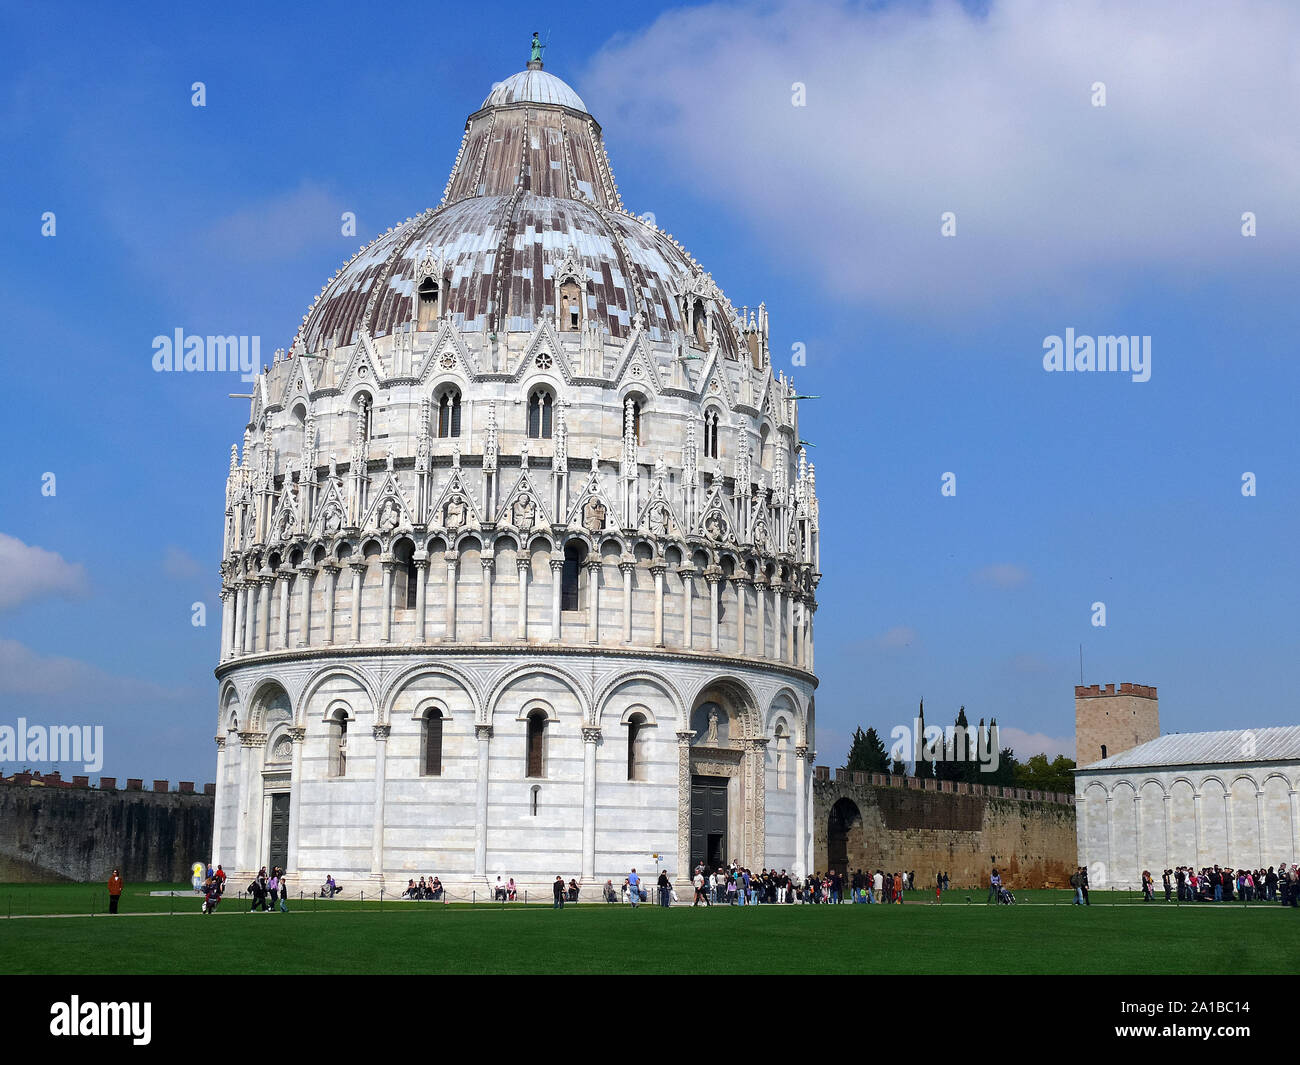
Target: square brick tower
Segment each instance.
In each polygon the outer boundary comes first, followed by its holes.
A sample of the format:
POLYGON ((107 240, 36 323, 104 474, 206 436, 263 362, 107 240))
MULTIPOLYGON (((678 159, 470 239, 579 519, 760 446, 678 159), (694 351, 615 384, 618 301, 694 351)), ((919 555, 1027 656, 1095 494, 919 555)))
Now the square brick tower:
POLYGON ((1122 682, 1117 693, 1115 684, 1075 686, 1076 712, 1076 765, 1083 766, 1120 753, 1159 737, 1158 704, 1156 687, 1122 682))

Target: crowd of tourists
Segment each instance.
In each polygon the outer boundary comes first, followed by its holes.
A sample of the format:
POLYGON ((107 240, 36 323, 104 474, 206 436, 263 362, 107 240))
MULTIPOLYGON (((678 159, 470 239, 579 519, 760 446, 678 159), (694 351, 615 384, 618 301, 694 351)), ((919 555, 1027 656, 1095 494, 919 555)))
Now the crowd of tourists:
MULTIPOLYGON (((407 900, 440 901, 443 897, 444 890, 439 878, 433 875, 426 880, 422 875, 417 883, 414 879, 409 879, 407 886, 399 898, 407 900)), ((513 892, 513 878, 510 883, 513 892)))
MULTIPOLYGON (((1237 869, 1215 866, 1199 869, 1187 865, 1164 870, 1162 874, 1162 887, 1165 900, 1221 902, 1279 902, 1283 905, 1300 907, 1300 867, 1283 863, 1277 868, 1237 869)), ((1155 894, 1154 877, 1145 869, 1141 877, 1144 901, 1153 901, 1155 894)))

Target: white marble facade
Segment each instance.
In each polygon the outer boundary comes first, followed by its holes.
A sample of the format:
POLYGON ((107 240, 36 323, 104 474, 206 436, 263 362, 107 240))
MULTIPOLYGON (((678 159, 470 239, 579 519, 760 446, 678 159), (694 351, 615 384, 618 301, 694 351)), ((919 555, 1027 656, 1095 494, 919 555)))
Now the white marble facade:
POLYGON ((278 860, 307 886, 326 875, 395 888, 432 873, 459 891, 501 874, 540 888, 559 875, 601 882, 661 865, 680 878, 693 860, 692 779, 705 776, 726 792, 722 851, 753 868, 806 870, 811 850, 815 593, 820 577, 816 472, 800 443, 795 386, 771 370, 766 309, 738 311, 675 239, 623 209, 597 126, 577 95, 534 63, 471 115, 443 203, 367 244, 321 291, 291 346, 256 381, 242 452, 233 447, 227 484, 214 859, 242 874, 278 860), (429 729, 441 729, 440 757, 430 755, 429 729), (519 160, 549 146, 550 165, 519 160))
POLYGON ((1226 732, 1171 734, 1076 771, 1078 861, 1088 866, 1094 886, 1140 888, 1142 870, 1150 870, 1158 885, 1164 868, 1215 866, 1255 869, 1294 863, 1300 856, 1300 726, 1226 732))

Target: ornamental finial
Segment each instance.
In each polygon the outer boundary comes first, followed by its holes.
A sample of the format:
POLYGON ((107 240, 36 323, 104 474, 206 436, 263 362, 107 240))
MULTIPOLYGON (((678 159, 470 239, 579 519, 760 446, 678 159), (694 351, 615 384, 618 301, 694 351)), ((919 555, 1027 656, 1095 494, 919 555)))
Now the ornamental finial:
POLYGON ((530 58, 527 67, 530 70, 538 70, 542 69, 542 52, 546 46, 540 41, 538 32, 534 31, 532 38, 531 45, 530 58))

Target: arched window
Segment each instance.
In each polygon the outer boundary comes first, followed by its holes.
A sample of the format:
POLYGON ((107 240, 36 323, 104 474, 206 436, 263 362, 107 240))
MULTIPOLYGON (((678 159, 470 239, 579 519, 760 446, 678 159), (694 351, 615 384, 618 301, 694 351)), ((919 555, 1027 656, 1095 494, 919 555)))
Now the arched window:
POLYGON ((329 741, 330 775, 334 777, 345 777, 346 771, 347 737, 348 725, 346 712, 342 709, 334 711, 329 723, 329 741))
POLYGON ((403 539, 394 546, 393 553, 396 564, 394 575, 393 602, 399 608, 413 609, 416 605, 416 599, 418 588, 418 571, 414 561, 414 548, 411 541, 403 539))
POLYGON ((580 542, 570 542, 565 545, 564 554, 564 563, 561 573, 561 609, 565 611, 575 611, 580 609, 580 595, 579 582, 582 563, 586 554, 585 545, 580 542))
POLYGON ((553 397, 548 390, 540 388, 533 391, 529 397, 528 414, 528 436, 532 439, 550 439, 552 435, 553 397))
POLYGON ((711 409, 705 413, 705 457, 715 459, 719 458, 719 415, 716 409, 711 409))
POLYGON ((707 347, 707 319, 704 302, 700 299, 696 299, 693 304, 691 316, 691 330, 696 345, 702 348, 707 347))
POLYGON ((646 719, 644 715, 638 712, 633 714, 629 719, 628 725, 627 768, 627 780, 632 781, 644 780, 644 737, 642 733, 646 725, 646 719))
POLYGON ((374 425, 373 406, 371 398, 367 393, 361 393, 356 400, 359 431, 360 438, 368 440, 374 439, 374 425))
POLYGON ((439 287, 436 281, 431 277, 426 276, 421 282, 418 289, 418 331, 428 331, 433 329, 439 314, 439 287))
POLYGON ((442 438, 458 438, 461 433, 461 396, 458 389, 448 389, 439 397, 437 421, 437 437, 442 438))
POLYGON ((628 402, 630 408, 632 428, 632 435, 638 445, 643 444, 641 429, 641 413, 642 405, 639 399, 629 398, 628 402))
POLYGON ((760 429, 759 444, 760 465, 764 468, 772 469, 772 462, 771 435, 770 428, 767 424, 763 424, 760 429))
POLYGON ((559 327, 561 331, 579 331, 581 322, 581 293, 577 281, 570 279, 562 283, 559 288, 559 327))
POLYGON ((777 789, 782 790, 787 789, 787 770, 789 750, 789 734, 784 722, 778 722, 774 731, 774 741, 777 778, 777 789))
POLYGON ((532 778, 541 778, 545 776, 545 736, 547 719, 545 711, 538 708, 529 714, 527 720, 527 765, 526 776, 532 778))
POLYGON ((1107 756, 1107 747, 1103 744, 1101 747, 1101 756, 1104 760, 1107 756))
POLYGON ((422 718, 423 740, 423 776, 440 776, 442 768, 443 719, 441 709, 434 707, 427 710, 422 718))

